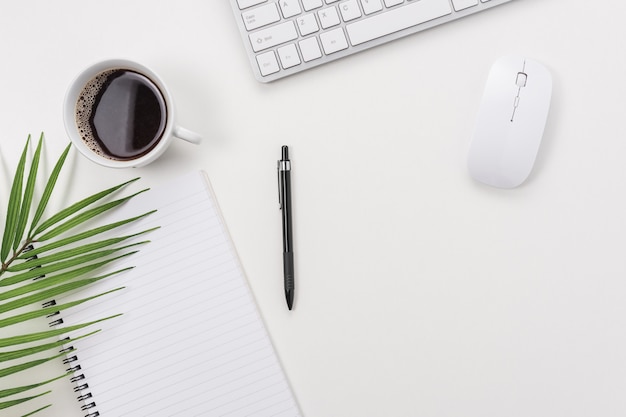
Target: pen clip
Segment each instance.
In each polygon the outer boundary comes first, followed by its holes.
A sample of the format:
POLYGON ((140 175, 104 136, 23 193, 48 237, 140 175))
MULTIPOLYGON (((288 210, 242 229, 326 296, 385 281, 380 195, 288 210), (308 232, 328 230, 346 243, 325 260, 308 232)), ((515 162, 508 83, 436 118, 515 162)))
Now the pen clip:
POLYGON ((279 210, 282 210, 283 204, 282 205, 281 186, 281 178, 280 174, 281 160, 277 160, 277 178, 278 190, 279 210))

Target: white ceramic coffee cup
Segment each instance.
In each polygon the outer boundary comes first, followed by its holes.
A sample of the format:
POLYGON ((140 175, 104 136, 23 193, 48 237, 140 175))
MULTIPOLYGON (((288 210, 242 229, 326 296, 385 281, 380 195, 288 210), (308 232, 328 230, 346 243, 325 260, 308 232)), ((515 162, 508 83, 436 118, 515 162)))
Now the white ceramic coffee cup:
POLYGON ((63 114, 66 131, 75 147, 85 156, 92 161, 108 167, 118 168, 139 167, 154 161, 166 150, 175 137, 198 145, 202 140, 201 136, 179 126, 175 123, 175 110, 171 94, 159 76, 147 67, 132 61, 123 59, 110 59, 93 64, 84 70, 74 79, 66 93, 63 108, 63 114), (164 131, 158 143, 146 154, 130 160, 120 160, 110 159, 93 151, 83 140, 78 129, 76 119, 76 105, 87 83, 100 73, 111 69, 124 69, 133 71, 148 77, 159 89, 163 97, 167 111, 164 131))

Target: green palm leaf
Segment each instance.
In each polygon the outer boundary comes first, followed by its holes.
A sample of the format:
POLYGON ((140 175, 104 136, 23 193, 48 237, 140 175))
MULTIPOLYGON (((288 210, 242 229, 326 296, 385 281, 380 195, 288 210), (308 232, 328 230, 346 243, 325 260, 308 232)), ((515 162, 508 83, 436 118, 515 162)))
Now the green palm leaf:
MULTIPOLYGON (((38 267, 81 255, 100 249, 115 245, 124 241, 141 235, 156 229, 150 229, 137 233, 117 238, 112 238, 88 244, 74 248, 58 252, 51 255, 40 257, 36 257, 20 264, 17 264, 7 268, 7 271, 12 272, 17 272, 38 267)), ((143 243, 147 243, 150 241, 144 241, 143 243)))
POLYGON ((67 376, 71 373, 67 373, 62 375, 61 375, 43 382, 4 390, 0 390, 0 398, 4 398, 9 396, 14 395, 30 390, 37 388, 55 381, 67 376))
POLYGON ((52 360, 66 356, 66 351, 61 353, 50 357, 35 360, 4 368, 0 369, 0 378, 5 377, 42 364, 48 362, 52 360))
MULTIPOLYGON (((25 402, 39 397, 48 394, 52 391, 48 391, 41 394, 29 397, 19 399, 10 401, 2 402, 0 404, 0 409, 3 409, 11 407, 25 402)), ((24 417, 31 415, 32 415, 36 412, 40 411, 45 408, 50 407, 48 406, 45 407, 40 409, 26 415, 24 417)))
MULTIPOLYGON (((2 328, 27 321, 36 318, 45 316, 82 304, 86 302, 123 289, 124 287, 120 287, 94 296, 93 296, 70 302, 59 305, 38 309, 34 311, 16 315, 0 320, 0 328, 2 328)), ((1 372, 0 377, 2 377, 1 372)))
MULTIPOLYGON (((37 353, 44 352, 50 350, 55 349, 64 345, 83 338, 88 337, 99 332, 101 330, 97 330, 81 336, 70 339, 62 339, 54 342, 42 344, 28 348, 16 350, 0 353, 0 362, 18 359, 32 355, 37 353)), ((0 398, 2 398, 2 391, 0 391, 0 398)))
MULTIPOLYGON (((127 253, 101 262, 78 268, 56 275, 47 276, 46 279, 35 280, 29 284, 19 286, 14 289, 0 293, 0 301, 2 301, 29 293, 42 290, 49 287, 67 282, 75 278, 83 276, 110 263, 127 256, 132 255, 132 253, 127 253)), ((107 274, 99 277, 90 278, 94 280, 99 280, 125 271, 135 268, 133 267, 128 267, 107 274)))
POLYGON ((66 208, 42 223, 31 235, 36 236, 55 224, 71 216, 86 207, 98 201, 139 179, 138 177, 131 180, 88 197, 66 208))
POLYGON ((145 189, 126 197, 107 203, 84 212, 76 216, 52 230, 39 237, 34 236, 38 242, 46 241, 59 235, 95 217, 124 203, 138 195, 149 190, 145 189))
POLYGON ((22 185, 27 151, 30 140, 30 134, 29 136, 21 156, 14 178, 10 194, 7 214, 4 233, 2 243, 0 250, 0 261, 4 264, 7 258, 14 239, 21 203, 22 185))
POLYGON ((22 240, 30 212, 30 210, 34 193, 35 184, 42 146, 43 139, 43 135, 41 135, 33 158, 22 202, 18 219, 15 230, 15 235, 13 245, 13 252, 17 251, 18 246, 22 240))
POLYGON ((92 229, 66 238, 51 242, 28 251, 17 257, 17 259, 27 259, 44 252, 74 243, 94 236, 135 221, 147 216, 156 212, 156 210, 153 210, 138 216, 92 229))
POLYGON ((61 156, 58 160, 49 178, 32 221, 31 224, 28 235, 29 241, 32 237, 33 231, 41 219, 55 186, 59 175, 72 145, 68 144, 61 156))
POLYGON ((0 305, 0 314, 39 302, 51 300, 58 296, 66 293, 89 285, 106 278, 106 276, 102 277, 90 278, 70 282, 24 297, 0 305))
POLYGON ((121 316, 123 314, 117 314, 105 318, 81 324, 55 329, 23 335, 14 336, 0 339, 0 348, 1 348, 34 342, 66 334, 95 324, 121 316))
POLYGON ((36 410, 26 414, 20 417, 29 417, 47 408, 51 407, 51 404, 46 405, 36 410))
MULTIPOLYGON (((115 253, 125 249, 147 243, 147 241, 144 241, 113 249, 105 250, 87 254, 71 259, 59 262, 39 268, 37 268, 0 280, 0 286, 4 286, 13 285, 30 279, 37 278, 44 275, 73 267, 105 257, 109 256, 115 253)), ((131 252, 136 253, 137 251, 131 252)))

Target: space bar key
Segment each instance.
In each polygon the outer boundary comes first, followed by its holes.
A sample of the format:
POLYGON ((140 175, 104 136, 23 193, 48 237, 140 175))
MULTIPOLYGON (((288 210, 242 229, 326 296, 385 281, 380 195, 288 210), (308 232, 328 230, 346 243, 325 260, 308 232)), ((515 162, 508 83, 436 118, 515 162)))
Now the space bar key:
POLYGON ((384 36, 452 13, 449 0, 419 0, 405 6, 394 9, 387 12, 375 15, 346 26, 347 31, 352 47, 384 36))

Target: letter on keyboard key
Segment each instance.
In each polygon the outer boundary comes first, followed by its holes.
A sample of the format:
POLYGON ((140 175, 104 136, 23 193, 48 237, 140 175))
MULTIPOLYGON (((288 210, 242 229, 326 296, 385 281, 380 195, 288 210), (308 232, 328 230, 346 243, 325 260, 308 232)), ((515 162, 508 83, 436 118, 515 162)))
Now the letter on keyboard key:
POLYGON ((253 51, 258 52, 295 39, 298 37, 293 21, 288 21, 259 31, 258 31, 249 35, 249 37, 253 51))
POLYGON ((382 5, 381 0, 361 0, 361 4, 363 8, 364 14, 368 15, 379 11, 382 10, 382 5))
POLYGON ((358 18, 362 16, 358 5, 356 0, 349 0, 339 4, 340 12, 344 21, 346 22, 358 18))
POLYGON ((242 13, 242 17, 247 30, 250 31, 269 24, 279 21, 280 17, 275 3, 271 3, 251 10, 246 11, 242 13))
POLYGON ((278 55, 281 63, 284 69, 287 69, 300 64, 301 62, 295 44, 290 44, 283 47, 277 49, 278 55))
POLYGON ((333 26, 340 25, 340 19, 335 6, 324 9, 317 11, 320 22, 322 29, 326 29, 333 26))
POLYGON ((277 63, 276 57, 273 51, 268 52, 264 53, 257 56, 256 59, 260 69, 261 75, 266 76, 279 71, 278 61, 277 63))
POLYGON ((296 19, 298 27, 302 36, 306 36, 319 30, 314 14, 310 13, 312 14, 307 14, 300 17, 296 19))
POLYGON ((421 0, 390 10, 384 13, 375 15, 353 23, 346 26, 347 31, 351 44, 355 46, 384 36, 452 13, 449 0, 421 0))
POLYGON ((320 37, 325 54, 328 55, 339 51, 348 48, 348 44, 343 31, 342 28, 338 28, 321 34, 320 37))
POLYGON ((301 13, 301 9, 298 0, 281 0, 279 2, 284 18, 289 18, 297 15, 301 13))

